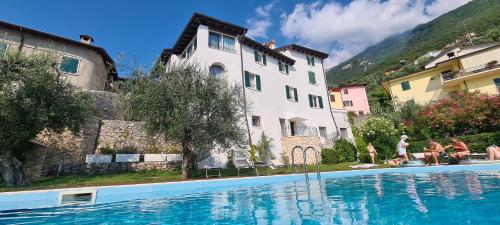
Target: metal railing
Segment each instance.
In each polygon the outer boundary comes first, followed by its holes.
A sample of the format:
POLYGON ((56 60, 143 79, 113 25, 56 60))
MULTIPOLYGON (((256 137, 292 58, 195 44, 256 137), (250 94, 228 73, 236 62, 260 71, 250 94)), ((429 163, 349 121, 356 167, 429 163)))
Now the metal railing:
POLYGON ((282 131, 282 136, 287 137, 297 136, 308 137, 312 137, 319 136, 319 132, 317 127, 305 126, 300 126, 295 128, 293 133, 289 126, 287 126, 286 131, 283 128, 282 131))
POLYGON ((498 68, 500 68, 500 60, 493 60, 497 62, 495 64, 491 63, 483 64, 472 67, 467 68, 454 72, 443 73, 442 75, 443 81, 448 81, 462 77, 469 75, 486 71, 498 68))

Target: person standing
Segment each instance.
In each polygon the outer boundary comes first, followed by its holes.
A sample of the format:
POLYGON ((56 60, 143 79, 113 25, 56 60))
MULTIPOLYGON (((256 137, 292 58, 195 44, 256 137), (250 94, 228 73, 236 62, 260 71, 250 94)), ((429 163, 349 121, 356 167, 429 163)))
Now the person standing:
POLYGON ((371 157, 372 163, 373 164, 375 164, 375 156, 379 154, 378 153, 371 143, 368 143, 367 148, 368 151, 371 157))
POLYGON ((408 156, 407 155, 407 148, 409 145, 407 142, 408 138, 409 139, 407 135, 403 135, 400 137, 400 141, 397 146, 398 156, 401 158, 402 162, 408 162, 409 160, 408 156))

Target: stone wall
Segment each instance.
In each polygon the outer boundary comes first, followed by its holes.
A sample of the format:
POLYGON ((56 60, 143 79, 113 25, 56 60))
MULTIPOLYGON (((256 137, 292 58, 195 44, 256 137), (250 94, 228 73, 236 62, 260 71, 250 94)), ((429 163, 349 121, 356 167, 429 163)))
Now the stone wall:
MULTIPOLYGON (((290 164, 292 159, 291 155, 292 153, 292 148, 296 146, 303 146, 304 150, 307 147, 311 146, 315 148, 318 154, 318 160, 321 161, 321 142, 320 137, 310 137, 295 136, 291 137, 282 137, 281 142, 284 156, 289 160, 290 164)), ((303 153, 298 147, 294 152, 294 158, 295 164, 303 164, 303 153)), ((313 150, 308 150, 306 153, 307 160, 307 164, 315 164, 315 158, 313 150)))
POLYGON ((98 118, 104 120, 124 120, 123 107, 120 100, 120 96, 114 93, 102 91, 85 91, 90 94, 95 101, 96 105, 97 115, 98 118))
MULTIPOLYGON (((174 171, 180 169, 181 162, 146 162, 126 163, 122 163, 112 162, 114 163, 90 164, 64 165, 63 165, 59 171, 59 175, 79 175, 83 174, 90 175, 100 174, 117 173, 128 172, 132 171, 155 170, 174 171)), ((57 170, 52 170, 51 175, 55 175, 57 170)))
POLYGON ((100 133, 97 142, 96 153, 100 153, 104 149, 112 149, 115 151, 119 152, 124 149, 131 150, 136 150, 136 153, 180 153, 180 146, 172 142, 166 142, 164 138, 160 136, 151 136, 146 133, 143 122, 137 122, 118 120, 102 120, 100 129, 100 133))

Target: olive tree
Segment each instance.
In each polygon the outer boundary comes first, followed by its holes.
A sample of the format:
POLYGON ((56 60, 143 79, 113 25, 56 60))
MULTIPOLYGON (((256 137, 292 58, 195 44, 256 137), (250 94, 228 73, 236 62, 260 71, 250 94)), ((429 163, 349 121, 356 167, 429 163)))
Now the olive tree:
POLYGON ((202 155, 207 155, 216 147, 228 150, 245 142, 245 131, 240 124, 244 121, 243 101, 240 86, 232 84, 224 79, 219 79, 209 75, 207 71, 194 64, 183 63, 168 66, 158 65, 151 71, 147 73, 142 69, 134 69, 130 78, 123 86, 123 94, 125 101, 125 111, 129 120, 145 121, 145 128, 150 134, 163 136, 169 141, 174 141, 181 144, 183 157, 182 166, 182 174, 184 179, 191 178, 191 171, 197 159, 202 155))
POLYGON ((55 56, 48 54, 33 54, 28 56, 18 52, 8 54, 5 58, 0 60, 0 170, 5 184, 9 186, 16 185, 21 185, 29 183, 24 173, 23 164, 24 153, 28 150, 26 144, 35 139, 37 135, 44 130, 51 131, 57 133, 67 129, 78 133, 93 113, 93 105, 90 96, 83 92, 78 91, 74 86, 61 78, 58 69, 58 63, 55 56))

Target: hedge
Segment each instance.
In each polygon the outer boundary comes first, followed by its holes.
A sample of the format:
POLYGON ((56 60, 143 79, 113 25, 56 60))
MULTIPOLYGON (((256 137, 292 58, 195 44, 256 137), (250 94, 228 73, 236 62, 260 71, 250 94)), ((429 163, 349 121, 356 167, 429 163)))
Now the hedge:
MULTIPOLYGON (((500 132, 494 132, 492 133, 485 133, 474 135, 459 136, 458 138, 467 144, 471 152, 480 153, 484 153, 487 147, 493 144, 500 145, 500 132)), ((427 141, 411 142, 409 142, 408 152, 412 153, 419 152, 423 152, 423 148, 428 146, 427 141)), ((451 144, 451 137, 446 139, 433 139, 444 146, 451 144)))
POLYGON ((339 139, 335 144, 335 145, 334 149, 328 148, 322 149, 321 154, 322 160, 322 164, 332 164, 344 162, 351 162, 356 161, 356 149, 354 145, 348 141, 344 139, 339 139))

